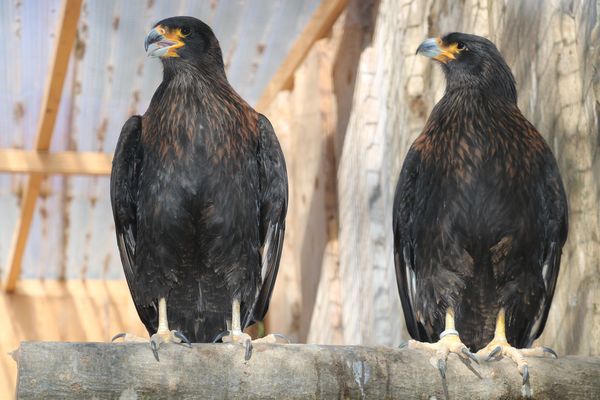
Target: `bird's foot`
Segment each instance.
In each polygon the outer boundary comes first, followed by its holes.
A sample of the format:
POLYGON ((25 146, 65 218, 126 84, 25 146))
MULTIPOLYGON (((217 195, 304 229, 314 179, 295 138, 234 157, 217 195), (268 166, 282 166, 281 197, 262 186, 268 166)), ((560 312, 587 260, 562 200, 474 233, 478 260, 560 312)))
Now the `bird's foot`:
POLYGON ((181 331, 173 330, 159 330, 151 336, 150 343, 151 348, 153 353, 156 360, 159 361, 158 351, 162 343, 169 343, 184 344, 191 347, 191 343, 181 331))
POLYGON ((253 344, 258 343, 269 343, 273 344, 278 343, 290 343, 289 339, 283 335, 279 334, 270 334, 258 339, 252 340, 250 335, 240 331, 230 330, 229 331, 225 331, 218 335, 213 341, 213 343, 221 339, 223 343, 236 343, 243 344, 245 348, 245 360, 247 361, 252 357, 253 344))
POLYGON ((531 398, 533 394, 531 389, 530 382, 529 368, 525 357, 530 356, 544 357, 546 353, 555 358, 558 358, 557 354, 551 349, 547 347, 542 347, 519 349, 513 347, 504 339, 499 339, 495 338, 485 347, 477 352, 477 356, 485 359, 485 361, 498 360, 504 357, 510 358, 517 366, 518 370, 522 377, 522 395, 526 398, 531 398))
POLYGON ((475 375, 481 379, 481 375, 475 370, 471 364, 471 360, 478 364, 478 359, 461 341, 457 331, 450 329, 443 332, 439 341, 435 343, 420 342, 415 340, 410 340, 405 344, 400 346, 420 350, 424 350, 434 354, 430 359, 430 363, 439 371, 442 381, 445 398, 449 399, 446 377, 446 365, 448 356, 452 353, 456 354, 459 358, 475 375))
POLYGON ((243 344, 245 349, 245 355, 244 357, 247 362, 251 358, 252 354, 252 340, 250 335, 241 331, 237 330, 230 330, 220 334, 218 338, 214 341, 221 339, 223 343, 232 343, 243 344))

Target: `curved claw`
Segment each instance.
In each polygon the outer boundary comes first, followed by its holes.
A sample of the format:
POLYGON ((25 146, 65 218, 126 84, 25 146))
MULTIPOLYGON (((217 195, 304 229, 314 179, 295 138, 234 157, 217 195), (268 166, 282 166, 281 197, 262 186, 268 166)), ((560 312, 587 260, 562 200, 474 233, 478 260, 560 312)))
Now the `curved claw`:
POLYGON ((472 360, 476 363, 479 364, 479 360, 478 359, 468 348, 464 347, 461 349, 461 353, 463 354, 472 360))
POLYGON ((548 347, 544 346, 542 346, 543 353, 544 352, 548 353, 556 359, 558 358, 558 356, 556 352, 552 349, 548 347))
POLYGON ((121 338, 125 338, 127 334, 124 332, 120 333, 119 333, 112 337, 111 342, 113 342, 118 339, 121 338))
POLYGON ((398 347, 400 348, 398 349, 403 349, 408 347, 408 343, 407 341, 403 341, 403 343, 402 341, 398 347))
POLYGON ((498 346, 494 348, 487 357, 485 361, 489 361, 495 357, 496 355, 502 351, 502 348, 499 346, 498 346))
POLYGON ((247 361, 251 358, 253 346, 251 340, 247 340, 245 343, 245 354, 244 358, 246 362, 247 361))
POLYGON ((216 335, 212 342, 212 343, 216 343, 220 340, 226 336, 227 336, 231 333, 230 332, 226 330, 216 335))
POLYGON ((446 363, 444 359, 440 358, 439 360, 438 358, 438 369, 443 380, 447 379, 446 378, 446 363))
POLYGON ((156 342, 152 340, 151 341, 150 343, 153 354, 157 362, 160 362, 158 352, 158 346, 156 342))
POLYGON ((442 382, 442 385, 444 393, 444 399, 449 400, 449 396, 447 383, 446 378, 446 362, 444 358, 440 358, 439 360, 438 358, 438 370, 440 374, 442 382))
POLYGON ((180 331, 176 331, 172 333, 175 337, 181 340, 181 342, 187 344, 191 349, 191 343, 184 334, 180 331))
POLYGON ((529 383, 529 372, 528 367, 529 366, 525 365, 523 367, 523 385, 528 385, 529 383))
POLYGON ((272 335, 277 338, 281 338, 283 340, 287 342, 287 344, 291 344, 291 340, 286 336, 282 334, 277 333, 273 333, 272 335))
POLYGON ((531 398, 532 396, 532 392, 529 380, 530 375, 529 374, 529 370, 527 365, 523 365, 523 381, 522 390, 521 390, 523 398, 531 398))

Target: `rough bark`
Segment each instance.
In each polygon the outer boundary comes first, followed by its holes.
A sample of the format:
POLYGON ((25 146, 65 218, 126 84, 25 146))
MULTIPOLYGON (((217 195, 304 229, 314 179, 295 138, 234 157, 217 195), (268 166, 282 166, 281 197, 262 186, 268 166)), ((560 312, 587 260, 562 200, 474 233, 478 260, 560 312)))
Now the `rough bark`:
MULTIPOLYGON (((444 398, 440 375, 430 364, 428 354, 412 350, 382 347, 295 345, 255 345, 252 358, 246 363, 242 346, 230 344, 195 344, 191 349, 177 345, 164 345, 160 350, 160 363, 155 360, 148 345, 144 343, 126 344, 92 343, 24 342, 14 355, 18 365, 17 399, 49 399, 116 398, 125 399, 166 398, 189 399, 225 398, 230 399, 321 399, 328 398, 407 399, 444 398)), ((568 356, 557 359, 529 359, 532 387, 535 399, 579 399, 600 398, 600 358, 568 356)), ((516 399, 521 397, 521 378, 515 366, 508 359, 475 366, 482 378, 477 377, 452 354, 448 362, 447 380, 450 398, 491 399, 516 399)))
POLYGON ((569 238, 564 248, 561 269, 552 306, 541 342, 564 354, 600 355, 600 206, 600 69, 600 2, 596 0, 503 1, 487 0, 439 1, 424 0, 380 0, 373 40, 362 52, 351 102, 352 107, 339 158, 338 177, 340 279, 343 337, 344 344, 377 345, 396 345, 407 338, 396 284, 393 259, 392 211, 394 191, 400 168, 410 145, 421 131, 430 112, 445 90, 445 80, 440 67, 427 58, 415 54, 415 50, 425 38, 455 31, 461 31, 485 36, 495 42, 515 75, 520 109, 545 137, 557 158, 568 195, 569 209, 569 238))

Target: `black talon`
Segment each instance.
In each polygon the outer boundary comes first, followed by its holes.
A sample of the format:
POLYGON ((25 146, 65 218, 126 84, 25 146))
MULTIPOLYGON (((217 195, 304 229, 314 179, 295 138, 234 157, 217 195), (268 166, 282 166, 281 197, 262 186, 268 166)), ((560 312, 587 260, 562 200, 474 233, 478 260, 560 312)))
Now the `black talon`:
POLYGON ((288 343, 286 344, 291 344, 291 340, 286 336, 282 334, 276 333, 272 334, 274 337, 283 339, 284 340, 288 343))
POLYGON ((253 346, 251 341, 249 340, 246 341, 245 350, 245 354, 244 358, 246 362, 247 361, 251 358, 253 346))
POLYGON ((438 362, 438 369, 443 380, 447 379, 446 378, 446 363, 444 359, 439 359, 438 362))
POLYGON ((523 368, 523 381, 522 394, 524 398, 531 398, 532 394, 530 385, 529 380, 529 372, 528 367, 526 364, 523 368))
POLYGON ((446 363, 445 359, 438 359, 438 369, 441 376, 442 381, 442 385, 444 393, 444 399, 449 400, 450 399, 448 389, 446 378, 446 363))
POLYGON ((174 334, 174 336, 181 340, 182 342, 186 344, 191 348, 191 343, 184 334, 180 331, 175 331, 174 334))
POLYGON ((224 331, 215 336, 215 337, 212 342, 212 343, 216 343, 224 337, 229 335, 229 331, 224 331))
POLYGON ((468 348, 464 347, 461 350, 461 352, 476 363, 479 364, 479 360, 478 359, 468 348))
POLYGON ((399 348, 402 349, 406 348, 408 346, 408 342, 406 341, 404 341, 400 343, 399 348))
POLYGON ((121 338, 125 338, 126 337, 126 333, 122 332, 123 333, 119 333, 112 337, 111 342, 113 342, 117 339, 121 338))
POLYGON ((529 374, 528 367, 526 364, 523 369, 523 385, 525 385, 529 384, 529 374))
POLYGON ((158 347, 156 343, 157 342, 151 341, 150 343, 153 354, 157 362, 160 362, 158 354, 158 347))
POLYGON ((551 354, 556 360, 558 357, 558 356, 556 352, 552 349, 548 347, 544 346, 542 346, 543 352, 544 352, 551 354))
POLYGON ((499 353, 500 353, 502 349, 501 348, 499 345, 492 350, 486 359, 486 361, 490 361, 493 358, 499 353))
POLYGON ((472 366, 470 359, 462 358, 464 357, 459 357, 460 361, 479 379, 482 379, 482 377, 480 373, 472 366))

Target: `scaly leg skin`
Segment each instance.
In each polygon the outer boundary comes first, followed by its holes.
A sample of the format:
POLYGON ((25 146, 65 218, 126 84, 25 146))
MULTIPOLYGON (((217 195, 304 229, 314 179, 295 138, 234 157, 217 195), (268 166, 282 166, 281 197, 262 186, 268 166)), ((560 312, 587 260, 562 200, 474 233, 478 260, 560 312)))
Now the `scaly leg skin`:
MULTIPOLYGON (((180 344, 184 343, 191 348, 191 343, 181 331, 173 330, 169 330, 168 326, 166 298, 159 298, 159 316, 158 314, 159 321, 159 325, 156 333, 151 336, 150 343, 153 354, 156 360, 159 361, 158 349, 162 343, 175 343, 180 344)), ((124 342, 147 342, 147 339, 143 338, 127 333, 119 333, 113 337, 111 341, 115 341, 117 339, 122 338, 124 342)))
POLYGON ((245 348, 245 360, 247 361, 251 358, 253 343, 277 343, 279 338, 289 343, 289 340, 285 336, 278 334, 270 334, 262 338, 252 340, 250 336, 242 331, 241 326, 241 322, 240 303, 239 299, 234 299, 232 303, 232 314, 231 329, 218 335, 213 342, 217 342, 220 338, 225 343, 242 343, 245 348))
POLYGON ((239 299, 234 299, 232 303, 232 314, 231 329, 228 331, 226 336, 219 335, 224 343, 242 343, 245 348, 245 360, 247 361, 251 358, 252 352, 252 341, 251 336, 241 331, 241 324, 240 301, 239 299))
POLYGON ((535 356, 542 357, 547 353, 556 358, 558 358, 557 354, 551 349, 547 347, 543 347, 519 349, 512 347, 507 341, 505 333, 505 312, 502 308, 498 313, 494 337, 490 343, 485 347, 477 352, 478 357, 486 357, 485 360, 488 361, 501 358, 505 356, 511 359, 516 365, 523 379, 522 394, 524 397, 529 398, 533 396, 529 380, 529 370, 527 361, 525 360, 525 356, 535 356))
POLYGON ((480 374, 471 366, 471 360, 478 364, 478 360, 461 341, 458 332, 455 328, 454 319, 454 312, 452 308, 449 308, 446 313, 445 324, 445 329, 440 335, 440 340, 435 343, 420 342, 415 340, 409 340, 408 343, 400 347, 407 347, 413 349, 424 350, 435 354, 430 360, 431 364, 438 369, 441 377, 446 400, 449 398, 446 377, 446 364, 448 356, 451 352, 457 354, 462 362, 477 376, 481 378, 480 374))
POLYGON ((168 323, 166 298, 159 298, 158 306, 158 311, 159 325, 156 333, 151 336, 150 343, 155 359, 159 362, 158 349, 162 343, 175 343, 179 344, 184 343, 191 347, 191 343, 190 342, 181 331, 173 330, 169 330, 168 323))

